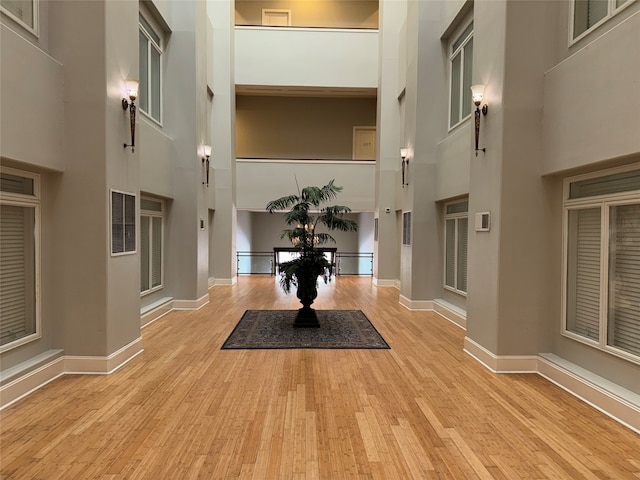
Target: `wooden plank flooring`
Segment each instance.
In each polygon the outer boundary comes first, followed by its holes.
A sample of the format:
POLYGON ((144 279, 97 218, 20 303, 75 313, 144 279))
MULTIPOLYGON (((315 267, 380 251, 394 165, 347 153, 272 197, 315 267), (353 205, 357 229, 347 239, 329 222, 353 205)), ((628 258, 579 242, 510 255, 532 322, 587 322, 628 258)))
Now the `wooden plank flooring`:
POLYGON ((462 351, 464 331, 431 312, 410 312, 399 305, 397 289, 372 287, 370 278, 342 277, 321 289, 315 308, 362 309, 393 349, 384 350, 219 350, 245 309, 298 308, 296 296, 282 294, 273 277, 240 277, 237 286, 212 288, 210 303, 198 311, 174 311, 143 330, 145 352, 110 376, 63 376, 1 413, 0 479, 181 479, 509 479, 640 479, 640 437, 537 375, 494 375, 462 351))

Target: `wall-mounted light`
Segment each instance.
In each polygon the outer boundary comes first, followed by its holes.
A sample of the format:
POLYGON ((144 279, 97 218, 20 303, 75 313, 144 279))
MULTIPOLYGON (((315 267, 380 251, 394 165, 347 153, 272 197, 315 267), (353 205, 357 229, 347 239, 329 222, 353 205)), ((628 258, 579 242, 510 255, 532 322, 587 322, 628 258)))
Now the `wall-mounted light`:
POLYGON ((130 146, 133 153, 135 145, 135 123, 136 111, 135 100, 137 99, 139 82, 136 80, 126 80, 126 90, 128 98, 123 98, 122 103, 123 111, 129 109, 130 113, 130 120, 131 140, 131 144, 124 143, 124 148, 130 146))
POLYGON ((475 114, 474 112, 475 120, 475 152, 477 157, 479 150, 486 152, 486 147, 479 148, 480 119, 480 111, 484 115, 486 115, 488 111, 488 106, 486 103, 481 106, 484 94, 485 85, 478 84, 471 86, 472 94, 472 99, 476 107, 475 114))
POLYGON ((211 154, 212 148, 210 145, 203 145, 202 151, 205 158, 202 158, 202 163, 205 170, 204 175, 203 185, 209 186, 209 178, 210 162, 209 158, 211 154))
POLYGON ((402 161, 402 187, 408 185, 408 182, 405 182, 405 169, 408 165, 409 161, 407 158, 408 154, 408 148, 404 147, 400 149, 400 154, 402 161))

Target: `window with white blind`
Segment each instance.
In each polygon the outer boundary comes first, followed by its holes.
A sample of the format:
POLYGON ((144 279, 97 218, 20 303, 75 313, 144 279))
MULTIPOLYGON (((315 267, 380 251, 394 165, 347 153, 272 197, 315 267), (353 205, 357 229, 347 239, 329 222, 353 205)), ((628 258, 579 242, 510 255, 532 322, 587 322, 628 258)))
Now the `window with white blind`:
POLYGON ((140 290, 143 295, 162 288, 163 282, 163 242, 164 220, 164 205, 161 200, 148 198, 141 198, 140 225, 140 266, 141 270, 140 281, 140 290))
POLYGON ((623 8, 634 2, 636 0, 573 0, 572 5, 572 37, 575 41, 584 34, 610 17, 616 14, 623 8))
POLYGON ((565 335, 640 363, 640 168, 635 170, 627 168, 608 171, 598 176, 580 176, 565 181, 565 250, 566 265, 564 284, 564 314, 563 331, 565 335))
POLYGON ((445 225, 444 284, 445 288, 461 294, 466 294, 467 290, 467 261, 468 239, 468 201, 450 203, 445 205, 445 216, 444 221, 445 225))
POLYGON ((453 37, 453 40, 449 46, 450 58, 449 56, 450 68, 450 97, 449 128, 452 128, 459 124, 471 114, 471 107, 472 101, 471 97, 472 73, 473 51, 473 22, 466 24, 464 29, 453 37))
POLYGON ((152 16, 148 12, 144 11, 139 14, 139 106, 143 112, 160 124, 162 123, 162 65, 163 43, 162 31, 158 24, 154 21, 152 16))
POLYGON ((111 255, 131 254, 136 252, 136 239, 135 235, 136 225, 136 195, 112 190, 111 193, 111 255))
POLYGON ((38 289, 40 268, 39 261, 40 229, 39 210, 40 206, 39 191, 39 176, 7 168, 3 168, 0 174, 0 351, 4 351, 31 341, 40 337, 40 322, 38 289))
POLYGON ((411 212, 403 212, 402 231, 402 244, 407 246, 411 245, 411 212))

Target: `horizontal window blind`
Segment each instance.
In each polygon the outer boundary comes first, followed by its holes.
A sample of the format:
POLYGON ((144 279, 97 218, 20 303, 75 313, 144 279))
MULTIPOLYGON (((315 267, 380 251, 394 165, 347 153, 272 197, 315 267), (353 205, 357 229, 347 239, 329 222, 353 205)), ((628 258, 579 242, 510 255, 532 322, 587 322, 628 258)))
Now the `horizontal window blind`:
POLYGON ((567 287, 568 292, 567 305, 567 330, 597 341, 599 337, 599 328, 601 253, 601 219, 600 208, 589 208, 591 209, 574 210, 569 212, 569 236, 568 253, 569 257, 567 287))
POLYGON ((467 290, 467 262, 468 240, 468 218, 458 218, 457 241, 458 241, 457 250, 457 283, 456 288, 461 291, 466 292, 467 290))
POLYGON ((0 344, 4 345, 35 332, 35 242, 34 238, 35 216, 35 208, 7 205, 2 205, 0 212, 0 344))
POLYGON ((610 238, 608 328, 607 344, 640 356, 640 204, 629 205, 613 206, 610 210, 610 238))

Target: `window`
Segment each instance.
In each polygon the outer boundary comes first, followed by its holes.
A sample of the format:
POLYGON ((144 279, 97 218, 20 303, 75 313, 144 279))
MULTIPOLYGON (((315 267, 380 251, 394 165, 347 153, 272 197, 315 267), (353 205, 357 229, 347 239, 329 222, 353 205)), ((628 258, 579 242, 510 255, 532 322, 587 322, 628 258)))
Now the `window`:
POLYGON ((0 174, 0 351, 4 351, 40 337, 40 320, 38 291, 40 264, 39 176, 5 167, 0 174))
POLYGON ((403 212, 403 223, 402 228, 403 226, 402 237, 402 245, 411 245, 411 212, 403 212))
POLYGON ((473 32, 473 22, 471 22, 462 33, 456 36, 450 47, 450 114, 449 127, 452 128, 470 115, 472 102, 470 89, 472 82, 473 40, 472 36, 473 32))
POLYGON ((36 35, 38 34, 38 0, 0 0, 0 10, 9 17, 25 27, 27 30, 36 35))
POLYGON ((580 176, 565 181, 565 252, 566 266, 564 278, 564 311, 563 334, 609 352, 640 362, 640 170, 636 170, 622 169, 607 172, 600 176, 580 176))
POLYGON ((585 33, 606 19, 617 13, 623 7, 630 4, 635 0, 575 0, 572 2, 573 6, 573 38, 574 40, 580 37, 585 33))
POLYGON ((467 291, 467 261, 468 239, 468 201, 445 204, 445 227, 444 284, 445 288, 465 295, 467 291))
POLYGON ((139 92, 139 107, 148 115, 159 123, 162 123, 162 78, 161 74, 162 66, 162 38, 160 34, 161 29, 154 25, 152 27, 152 21, 141 14, 139 16, 139 73, 140 77, 139 92))
POLYGON ((142 294, 146 294, 161 288, 163 284, 163 234, 164 212, 163 202, 159 200, 147 198, 141 198, 140 227, 140 265, 141 271, 140 282, 140 290, 142 294))
POLYGON ((135 195, 120 192, 113 190, 111 192, 111 251, 112 255, 117 255, 131 253, 135 253, 136 249, 136 244, 135 231, 136 227, 135 220, 136 208, 135 195))

